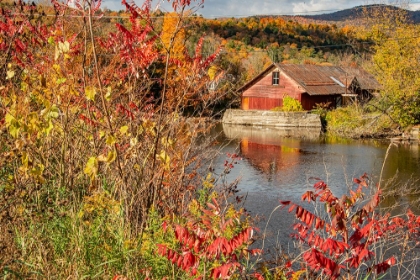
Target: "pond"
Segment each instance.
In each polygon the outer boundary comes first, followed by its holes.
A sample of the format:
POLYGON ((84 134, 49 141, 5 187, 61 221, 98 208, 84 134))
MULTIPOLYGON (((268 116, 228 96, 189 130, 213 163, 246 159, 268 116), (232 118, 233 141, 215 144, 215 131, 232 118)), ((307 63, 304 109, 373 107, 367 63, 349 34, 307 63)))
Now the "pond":
POLYGON ((272 248, 280 245, 289 246, 291 227, 294 221, 294 215, 289 213, 285 210, 276 209, 279 204, 279 200, 288 200, 299 202, 302 194, 307 190, 311 189, 317 178, 324 180, 336 196, 347 194, 349 188, 354 186, 353 179, 362 176, 365 172, 376 186, 380 182, 386 196, 381 205, 382 208, 392 207, 391 212, 398 213, 409 207, 416 213, 420 214, 419 206, 420 190, 420 150, 418 144, 406 144, 390 145, 390 140, 360 140, 329 138, 321 135, 319 129, 310 129, 300 128, 286 129, 218 124, 212 131, 213 136, 217 137, 219 148, 219 155, 213 164, 217 172, 221 170, 227 154, 237 153, 242 159, 234 167, 228 175, 228 181, 239 179, 238 187, 240 195, 244 196, 244 206, 258 221, 258 226, 262 232, 266 234, 265 247, 272 248))

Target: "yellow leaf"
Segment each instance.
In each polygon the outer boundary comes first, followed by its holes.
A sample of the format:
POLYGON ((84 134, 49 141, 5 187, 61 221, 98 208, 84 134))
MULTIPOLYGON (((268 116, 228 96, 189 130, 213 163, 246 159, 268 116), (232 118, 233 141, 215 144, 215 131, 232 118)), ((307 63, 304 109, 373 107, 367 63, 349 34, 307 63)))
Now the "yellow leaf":
POLYGON ((293 280, 297 280, 300 279, 300 276, 305 273, 306 273, 306 270, 304 269, 297 271, 292 274, 292 278, 293 280))
POLYGON ((84 174, 88 175, 92 181, 95 178, 98 172, 98 159, 95 157, 90 157, 84 169, 84 174))
POLYGON ((85 91, 86 99, 93 101, 94 101, 96 93, 96 89, 94 87, 90 86, 89 86, 85 88, 85 91))
POLYGON ((52 45, 56 42, 54 42, 54 39, 51 35, 48 39, 48 43, 51 45, 52 45))
POLYGON ((122 126, 120 129, 121 134, 123 134, 123 135, 127 133, 128 129, 128 126, 122 126))
POLYGON ((18 121, 11 115, 7 113, 5 117, 5 122, 11 136, 15 138, 17 138, 19 134, 21 126, 20 125, 18 121))
POLYGON ((9 127, 15 119, 11 114, 7 113, 5 116, 5 119, 6 127, 9 127))
POLYGON ((53 67, 54 70, 59 73, 61 72, 61 68, 59 64, 54 64, 53 67))
POLYGON ((35 177, 39 184, 40 183, 45 183, 46 180, 45 179, 42 175, 45 168, 44 165, 40 164, 37 164, 36 166, 31 169, 30 174, 34 177, 35 177))
POLYGON ((111 162, 115 161, 115 160, 117 156, 116 150, 114 148, 113 150, 108 152, 108 155, 106 161, 107 163, 111 163, 111 162))
POLYGON ((114 149, 111 151, 109 151, 107 156, 103 155, 100 155, 97 159, 99 160, 97 161, 109 163, 114 162, 117 156, 116 150, 114 149))
POLYGON ((217 71, 218 70, 216 66, 214 66, 214 65, 210 67, 208 71, 208 74, 210 81, 213 81, 216 75, 217 71))
POLYGON ((44 128, 44 131, 48 136, 54 127, 51 120, 49 120, 48 123, 48 127, 44 128))
POLYGON ((116 140, 115 137, 114 137, 110 135, 111 136, 108 136, 106 140, 106 144, 111 146, 115 144, 116 140))
POLYGON ((107 87, 107 90, 105 95, 105 99, 108 101, 110 101, 111 97, 111 93, 112 91, 111 87, 107 87))
POLYGON ((163 163, 165 164, 165 168, 169 169, 170 165, 170 159, 169 154, 168 156, 164 150, 162 150, 160 154, 158 156, 163 163))
POLYGON ((22 164, 24 167, 28 167, 30 160, 29 162, 29 157, 28 153, 24 152, 22 152, 22 159, 21 157, 22 164))
POLYGON ((56 80, 56 84, 59 85, 65 83, 67 79, 65 78, 59 78, 56 80))

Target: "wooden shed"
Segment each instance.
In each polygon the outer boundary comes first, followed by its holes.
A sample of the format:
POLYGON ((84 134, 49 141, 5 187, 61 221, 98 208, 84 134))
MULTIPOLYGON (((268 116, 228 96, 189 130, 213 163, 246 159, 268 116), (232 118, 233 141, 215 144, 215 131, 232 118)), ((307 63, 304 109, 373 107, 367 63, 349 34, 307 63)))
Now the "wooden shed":
POLYGON ((244 110, 269 110, 276 107, 283 106, 283 97, 288 96, 300 101, 305 110, 311 110, 319 103, 330 103, 331 107, 341 106, 343 102, 343 97, 357 97, 357 93, 351 91, 350 85, 355 85, 357 77, 353 74, 347 73, 343 68, 336 66, 302 65, 286 64, 273 64, 243 86, 238 90, 241 94, 241 108, 244 110))

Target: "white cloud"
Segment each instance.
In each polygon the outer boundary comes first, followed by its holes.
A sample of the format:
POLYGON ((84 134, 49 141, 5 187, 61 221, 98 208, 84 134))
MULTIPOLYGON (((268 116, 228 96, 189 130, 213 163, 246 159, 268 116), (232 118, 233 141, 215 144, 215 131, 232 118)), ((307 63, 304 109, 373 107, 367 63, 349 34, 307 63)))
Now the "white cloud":
MULTIPOLYGON (((205 0, 203 9, 199 9, 198 13, 202 14, 206 17, 224 17, 222 16, 235 17, 268 14, 280 15, 287 14, 291 15, 302 14, 312 14, 327 13, 350 8, 361 5, 376 3, 379 1, 375 0, 360 0, 356 1, 338 0, 268 0, 264 1, 248 0, 205 0)), ((103 7, 113 10, 121 10, 125 9, 121 4, 121 0, 103 0, 103 7)), ((155 0, 152 2, 154 7, 158 6, 165 11, 172 11, 171 4, 164 0, 155 0)), ((411 5, 411 10, 416 10, 420 9, 420 3, 415 3, 411 5)), ((137 0, 136 3, 139 7, 143 4, 143 0, 137 0)), ((197 2, 192 1, 192 5, 197 2)))

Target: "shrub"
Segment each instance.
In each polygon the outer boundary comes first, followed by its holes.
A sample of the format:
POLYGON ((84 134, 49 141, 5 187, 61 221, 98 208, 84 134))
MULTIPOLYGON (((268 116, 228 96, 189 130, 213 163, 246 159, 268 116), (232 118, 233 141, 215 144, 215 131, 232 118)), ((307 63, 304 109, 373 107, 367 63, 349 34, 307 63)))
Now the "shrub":
MULTIPOLYGON (((238 209, 231 203, 227 203, 226 199, 235 193, 230 190, 222 191, 212 184, 216 181, 210 173, 203 182, 202 188, 197 192, 195 197, 189 204, 185 213, 180 216, 174 215, 161 218, 153 210, 143 241, 142 250, 146 265, 143 271, 144 276, 159 279, 169 275, 177 279, 213 279, 220 278, 224 279, 235 278, 245 275, 247 268, 246 264, 251 255, 259 254, 261 250, 255 249, 251 250, 247 247, 252 243, 253 229, 246 213, 243 208, 238 209)), ((230 155, 230 160, 225 162, 225 175, 233 167, 237 159, 237 155, 230 155)))
POLYGON ((396 128, 395 122, 386 114, 376 111, 366 110, 366 107, 362 107, 356 104, 338 108, 327 112, 325 117, 327 130, 329 134, 333 135, 353 138, 364 137, 370 137, 383 136, 384 133, 393 133, 391 128, 396 128))
MULTIPOLYGON (((197 175, 200 161, 207 157, 208 142, 197 140, 208 127, 200 126, 181 117, 187 108, 194 108, 199 116, 213 98, 206 88, 208 81, 207 70, 218 54, 202 56, 203 38, 199 40, 193 55, 185 55, 181 61, 171 56, 172 41, 163 50, 152 18, 151 1, 146 0, 140 8, 133 1, 123 1, 129 16, 109 28, 103 28, 104 22, 99 18, 101 1, 73 1, 75 5, 71 8, 56 0, 51 0, 51 5, 27 5, 24 1, 2 6, 0 37, 0 63, 2 69, 0 79, 0 206, 0 242, 0 255, 8 258, 0 261, 0 274, 6 266, 8 270, 18 272, 24 279, 33 272, 33 266, 42 278, 66 278, 77 270, 85 273, 74 278, 94 278, 101 267, 113 268, 100 275, 106 278, 112 269, 119 268, 125 237, 140 243, 151 210, 156 209, 161 216, 172 213, 181 214, 189 195, 200 182, 197 175), (60 248, 70 249, 68 255, 80 257, 78 262, 63 261, 60 248), (62 261, 61 274, 47 277, 48 265, 56 273, 55 260, 62 261), (102 203, 119 204, 118 214, 102 207, 102 203), (67 205, 72 205, 72 209, 63 209, 61 192, 66 194, 67 205), (53 216, 66 210, 72 215, 68 219, 53 216), (47 240, 51 235, 64 241, 59 244, 47 240), (112 185, 112 190, 105 195, 106 183, 112 185), (53 219, 61 226, 52 226, 49 219, 53 219), (25 242, 17 243, 17 232, 25 242), (125 225, 118 230, 116 220, 125 225), (82 217, 74 215, 85 208, 82 217), (44 14, 57 15, 45 18, 44 14), (41 265, 38 260, 47 261, 41 265), (70 242, 71 237, 78 241, 70 242)), ((172 6, 181 14, 173 28, 183 29, 187 19, 182 16, 191 1, 175 1, 172 6)))
POLYGON ((283 108, 282 106, 283 111, 288 112, 294 112, 303 111, 303 108, 300 102, 292 97, 286 96, 283 99, 283 108))
MULTIPOLYGON (((289 207, 288 212, 294 212, 298 221, 294 226, 295 232, 292 236, 303 245, 304 250, 298 258, 286 264, 282 269, 289 275, 296 277, 302 274, 306 275, 310 274, 315 278, 326 276, 331 279, 336 279, 340 277, 356 279, 367 276, 373 275, 377 276, 386 273, 389 268, 397 264, 401 267, 405 267, 410 260, 403 259, 413 250, 420 240, 420 216, 416 216, 409 209, 405 215, 391 217, 389 213, 381 214, 379 210, 381 191, 379 186, 370 200, 365 201, 363 189, 370 186, 369 178, 365 175, 354 180, 355 188, 351 189, 349 195, 343 195, 340 199, 334 195, 328 185, 321 180, 314 184, 314 190, 307 191, 302 196, 302 200, 312 204, 307 207, 288 201, 281 201, 282 207, 289 207), (302 262, 306 265, 297 270, 293 268, 293 263, 302 262), (398 256, 393 255, 397 252, 398 256)), ((403 274, 397 276, 404 278, 403 274)))

